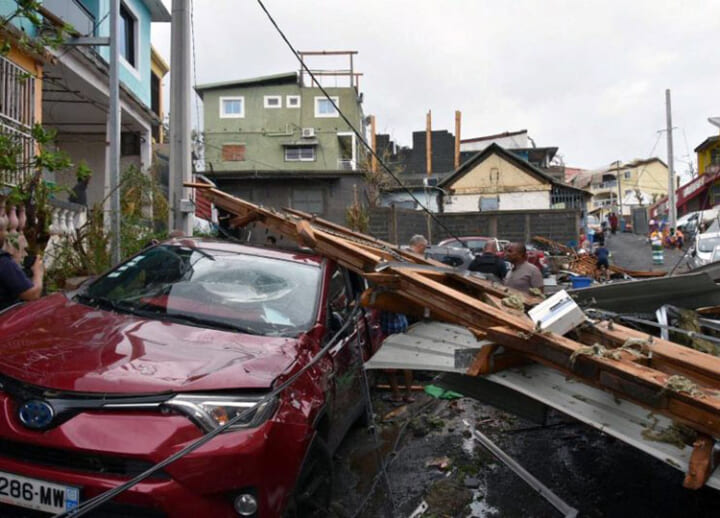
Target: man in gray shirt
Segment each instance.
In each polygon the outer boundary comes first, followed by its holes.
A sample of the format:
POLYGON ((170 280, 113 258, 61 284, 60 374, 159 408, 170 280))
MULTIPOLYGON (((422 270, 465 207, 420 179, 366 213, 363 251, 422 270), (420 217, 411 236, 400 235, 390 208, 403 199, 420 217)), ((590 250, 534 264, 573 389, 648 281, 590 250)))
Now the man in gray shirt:
POLYGON ((505 280, 505 284, 510 287, 526 293, 532 288, 536 288, 542 292, 544 284, 541 272, 537 267, 527 261, 527 251, 525 245, 521 243, 513 243, 508 246, 506 253, 506 259, 513 264, 513 269, 508 275, 505 280))

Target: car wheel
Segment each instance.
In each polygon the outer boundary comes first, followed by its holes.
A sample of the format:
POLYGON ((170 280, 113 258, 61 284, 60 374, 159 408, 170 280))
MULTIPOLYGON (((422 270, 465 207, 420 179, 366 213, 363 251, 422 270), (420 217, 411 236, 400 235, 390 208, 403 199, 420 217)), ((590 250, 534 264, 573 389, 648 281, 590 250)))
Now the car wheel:
POLYGON ((316 435, 305 461, 294 491, 291 497, 284 514, 284 518, 317 517, 325 517, 329 515, 333 481, 333 466, 332 455, 325 441, 316 435))

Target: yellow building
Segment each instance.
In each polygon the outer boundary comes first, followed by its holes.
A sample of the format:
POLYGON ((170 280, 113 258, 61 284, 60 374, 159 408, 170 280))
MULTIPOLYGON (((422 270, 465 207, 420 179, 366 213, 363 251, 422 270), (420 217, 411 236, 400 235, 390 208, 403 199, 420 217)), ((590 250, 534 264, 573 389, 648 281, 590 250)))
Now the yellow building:
POLYGON ((152 135, 155 143, 164 143, 165 139, 164 131, 163 88, 162 84, 164 76, 169 72, 169 67, 165 60, 156 51, 154 47, 151 47, 151 109, 154 114, 157 115, 161 122, 158 126, 153 127, 152 135))
POLYGON ((650 205, 662 197, 667 195, 668 189, 668 169, 666 164, 657 157, 646 159, 638 159, 623 163, 614 163, 608 168, 597 171, 589 171, 575 178, 574 186, 587 189, 594 195, 586 208, 589 213, 597 214, 601 218, 610 212, 619 212, 622 204, 622 215, 629 219, 633 207, 650 205))
MULTIPOLYGON (((34 125, 42 122, 42 94, 43 66, 53 58, 45 51, 38 52, 19 42, 24 34, 11 24, 0 26, 0 45, 9 43, 10 49, 8 53, 0 56, 0 73, 5 87, 0 90, 0 133, 10 136, 23 146, 23 162, 27 163, 35 152, 35 145, 31 133, 34 125)), ((0 176, 0 184, 11 185, 17 184, 21 179, 22 174, 29 171, 20 171, 16 173, 5 173, 0 176)))
POLYGON ((708 173, 716 173, 720 171, 720 136, 713 136, 708 138, 693 150, 697 153, 698 172, 700 175, 708 173))

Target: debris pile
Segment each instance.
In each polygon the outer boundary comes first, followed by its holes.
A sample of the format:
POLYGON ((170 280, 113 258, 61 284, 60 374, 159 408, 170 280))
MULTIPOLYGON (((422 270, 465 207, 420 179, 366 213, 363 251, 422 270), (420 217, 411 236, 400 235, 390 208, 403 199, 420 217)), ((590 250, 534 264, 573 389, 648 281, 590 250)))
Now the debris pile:
MULTIPOLYGON (((373 286, 362 294, 361 303, 366 306, 464 326, 476 337, 502 346, 504 355, 509 350, 516 356, 508 361, 500 361, 499 346, 481 348, 468 370, 471 375, 494 373, 517 364, 517 356, 524 362, 534 361, 557 370, 588 385, 602 389, 697 431, 699 439, 693 456, 704 458, 712 453, 713 437, 720 437, 720 394, 715 391, 720 385, 720 358, 662 339, 649 339, 647 334, 620 325, 601 322, 575 329, 568 336, 536 331, 533 321, 524 313, 507 307, 506 299, 513 299, 513 306, 527 310, 542 301, 541 297, 520 293, 473 276, 465 276, 442 264, 416 255, 393 245, 297 211, 285 212, 270 211, 203 184, 189 184, 190 187, 201 188, 217 207, 235 216, 232 221, 243 225, 257 221, 275 233, 281 234, 363 276, 373 286)), ((700 487, 712 473, 703 471, 700 487)), ((699 487, 696 473, 693 477, 692 487, 699 487)))

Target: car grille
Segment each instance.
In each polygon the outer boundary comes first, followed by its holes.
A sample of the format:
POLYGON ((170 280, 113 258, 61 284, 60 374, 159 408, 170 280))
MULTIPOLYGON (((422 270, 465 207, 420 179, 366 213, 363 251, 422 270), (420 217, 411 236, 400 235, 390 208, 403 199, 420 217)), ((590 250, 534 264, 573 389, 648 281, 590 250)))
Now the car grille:
MULTIPOLYGON (((88 517, 93 518, 165 518, 166 514, 157 510, 130 505, 109 502, 103 505, 87 514, 88 517)), ((31 510, 5 504, 0 504, 0 516, 3 518, 49 518, 53 514, 40 511, 31 510)))
MULTIPOLYGON (((0 458, 6 458, 39 465, 56 467, 65 470, 70 470, 86 472, 97 474, 108 474, 131 478, 151 468, 154 464, 151 462, 129 458, 84 453, 72 450, 58 449, 0 439, 0 458)), ((149 479, 170 479, 169 475, 162 470, 152 475, 149 479)))

